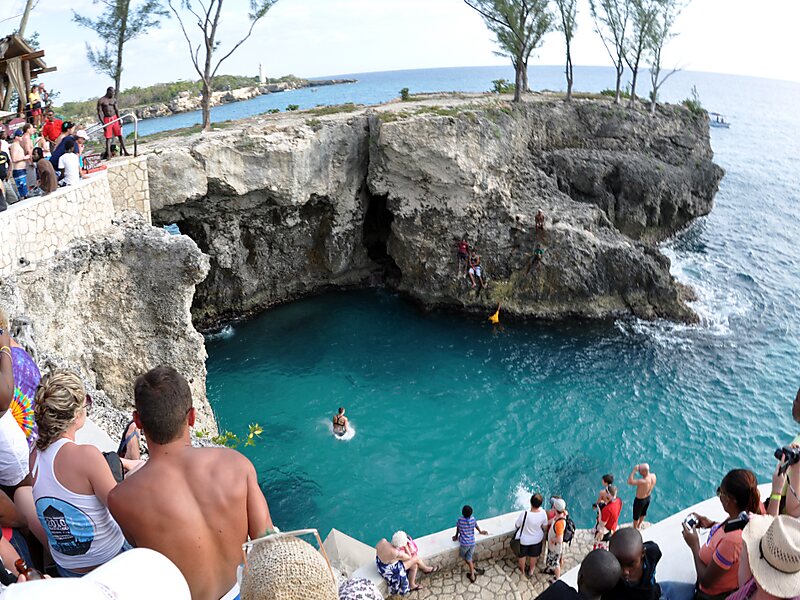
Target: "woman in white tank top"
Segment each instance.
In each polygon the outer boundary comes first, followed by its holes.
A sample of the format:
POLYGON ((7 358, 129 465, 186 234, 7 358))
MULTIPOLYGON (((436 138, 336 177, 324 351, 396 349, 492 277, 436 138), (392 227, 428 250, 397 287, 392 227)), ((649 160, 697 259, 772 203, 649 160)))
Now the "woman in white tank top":
POLYGON ((45 529, 52 555, 62 576, 80 576, 107 562, 128 547, 122 532, 107 509, 107 494, 117 484, 108 465, 100 450, 90 445, 75 444, 75 433, 84 425, 91 402, 79 377, 73 372, 58 370, 43 377, 35 397, 35 416, 39 432, 36 449, 32 455, 33 494, 38 517, 45 529))

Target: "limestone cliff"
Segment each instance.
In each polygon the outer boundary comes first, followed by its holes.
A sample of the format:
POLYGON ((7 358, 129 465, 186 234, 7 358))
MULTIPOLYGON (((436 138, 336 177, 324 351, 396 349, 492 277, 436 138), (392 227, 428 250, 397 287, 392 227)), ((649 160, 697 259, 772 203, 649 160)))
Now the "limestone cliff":
POLYGON ((553 318, 568 316, 604 317, 631 314, 646 318, 694 319, 669 271, 669 261, 652 244, 710 210, 722 171, 711 160, 707 118, 678 107, 665 107, 654 117, 597 100, 568 103, 540 96, 518 106, 487 97, 461 96, 389 105, 316 119, 302 113, 251 119, 225 131, 151 145, 156 160, 149 160, 151 200, 154 222, 177 223, 211 258, 210 276, 198 286, 193 307, 196 322, 202 326, 328 288, 386 282, 428 306, 452 306, 478 310, 502 305, 517 315, 553 318), (489 281, 489 288, 477 294, 456 271, 454 241, 463 234, 479 249, 489 281), (545 234, 537 238, 532 217, 541 208, 547 215, 545 234))
POLYGON ((202 281, 208 271, 208 260, 186 236, 171 236, 161 229, 151 227, 130 212, 117 220, 109 231, 76 241, 50 259, 0 282, 0 301, 11 317, 13 326, 29 344, 35 344, 34 355, 40 364, 67 364, 77 367, 92 387, 102 391, 99 401, 130 414, 133 401, 133 381, 137 375, 158 364, 171 364, 188 379, 198 411, 200 424, 211 432, 217 429, 205 392, 205 351, 203 337, 193 328, 190 311, 195 285, 202 281))

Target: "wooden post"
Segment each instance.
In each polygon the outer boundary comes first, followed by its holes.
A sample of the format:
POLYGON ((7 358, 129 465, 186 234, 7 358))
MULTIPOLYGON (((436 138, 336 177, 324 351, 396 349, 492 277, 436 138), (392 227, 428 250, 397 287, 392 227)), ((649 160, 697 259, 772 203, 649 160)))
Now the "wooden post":
POLYGON ((30 66, 30 60, 23 60, 22 63, 23 68, 24 92, 20 98, 20 116, 25 117, 25 108, 28 103, 28 95, 31 87, 30 66))

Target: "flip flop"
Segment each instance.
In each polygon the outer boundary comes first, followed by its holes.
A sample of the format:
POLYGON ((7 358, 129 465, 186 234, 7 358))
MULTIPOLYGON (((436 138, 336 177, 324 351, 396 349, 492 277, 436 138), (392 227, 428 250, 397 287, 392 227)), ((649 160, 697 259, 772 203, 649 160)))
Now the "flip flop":
POLYGON ((440 566, 434 566, 430 571, 426 572, 425 573, 425 574, 430 575, 440 571, 440 566))
POLYGON ((483 575, 485 574, 485 570, 482 568, 477 568, 476 566, 475 571, 477 575, 483 575))
POLYGON ((467 576, 471 583, 475 583, 476 581, 476 576, 474 576, 471 574, 467 574, 467 576))
POLYGON ((423 588, 423 586, 418 584, 414 587, 409 589, 409 593, 417 591, 423 588))

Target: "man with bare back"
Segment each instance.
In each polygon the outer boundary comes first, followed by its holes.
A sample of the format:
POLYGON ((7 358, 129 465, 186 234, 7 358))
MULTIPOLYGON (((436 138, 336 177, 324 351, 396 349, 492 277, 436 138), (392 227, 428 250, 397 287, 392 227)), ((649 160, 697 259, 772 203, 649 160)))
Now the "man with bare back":
POLYGON ((122 155, 127 156, 129 155, 125 147, 121 123, 118 119, 119 113, 114 87, 108 87, 105 95, 100 98, 97 103, 97 114, 100 122, 104 127, 104 134, 106 145, 106 158, 111 157, 111 142, 114 137, 118 137, 119 142, 122 155))
POLYGON ((639 529, 646 515, 650 502, 652 492, 656 485, 656 475, 650 471, 650 466, 646 463, 635 465, 627 481, 628 484, 636 487, 636 497, 633 504, 633 527, 639 529), (635 477, 638 471, 640 478, 635 477))
POLYGON ((108 508, 131 544, 161 552, 175 563, 188 582, 193 600, 217 600, 237 597, 236 571, 243 559, 242 543, 274 531, 267 503, 259 486, 255 469, 248 459, 236 451, 226 448, 192 448, 189 428, 194 425, 195 415, 190 390, 186 381, 173 367, 159 366, 137 378, 134 387, 134 422, 142 430, 147 441, 150 458, 143 467, 112 490, 108 497, 108 508))

